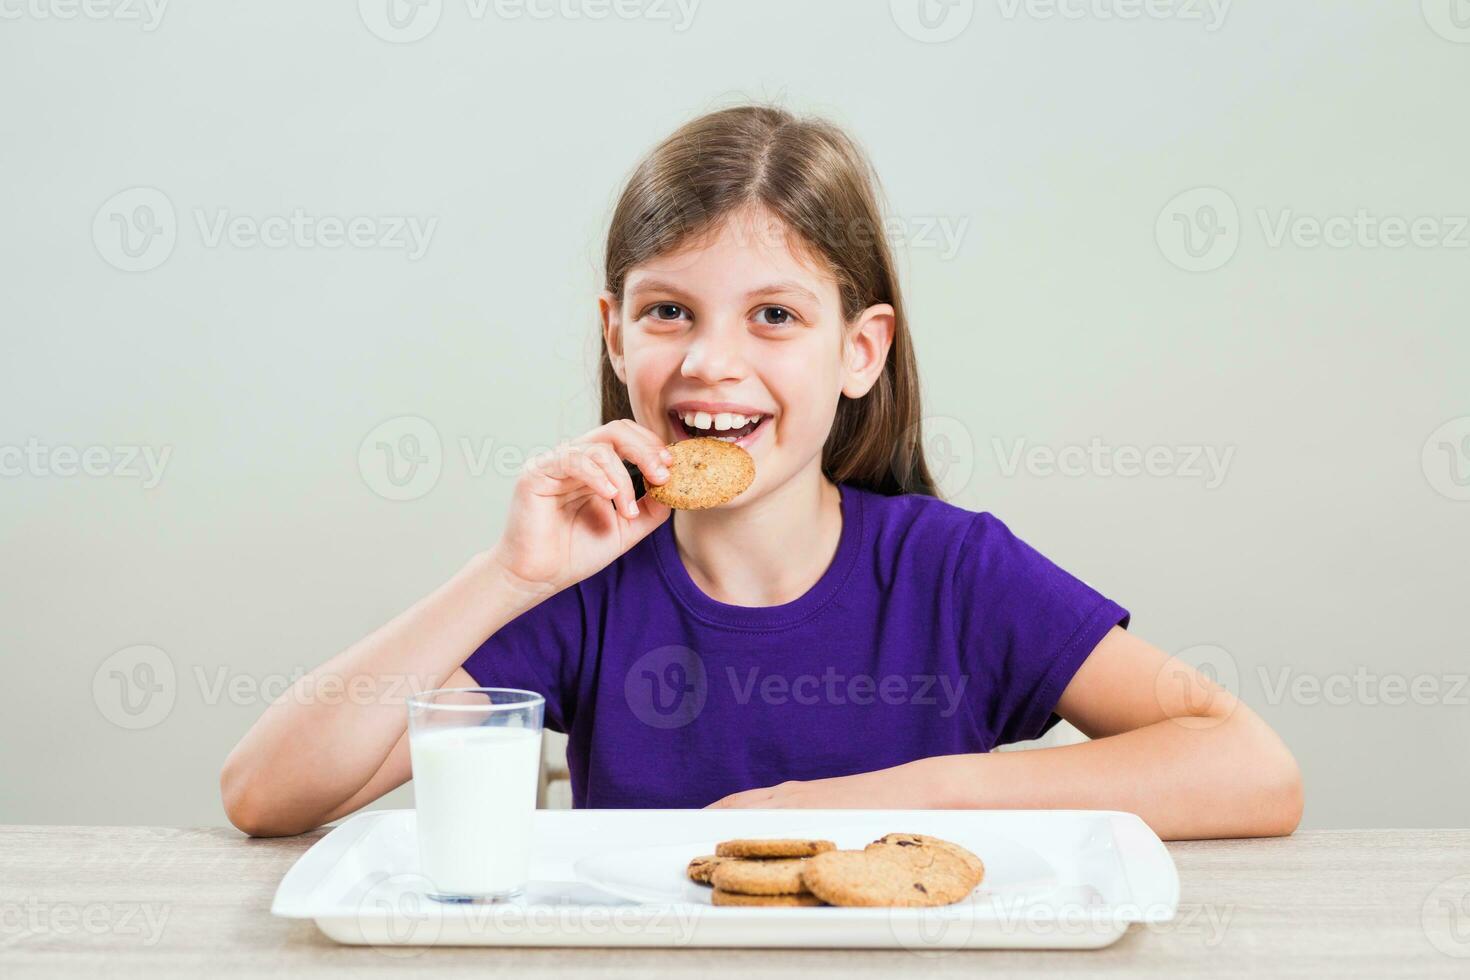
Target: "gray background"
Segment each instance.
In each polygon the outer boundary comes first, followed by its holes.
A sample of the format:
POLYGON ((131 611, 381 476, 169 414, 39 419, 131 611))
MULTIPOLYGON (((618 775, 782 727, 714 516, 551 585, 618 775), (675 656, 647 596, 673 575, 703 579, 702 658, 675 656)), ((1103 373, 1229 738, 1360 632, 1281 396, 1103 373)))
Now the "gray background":
POLYGON ((1216 15, 1106 18, 1089 2, 1074 19, 998 0, 930 8, 951 17, 929 34, 899 4, 702 0, 686 26, 673 6, 596 19, 576 3, 549 17, 446 0, 426 37, 399 44, 377 7, 271 2, 166 6, 159 22, 21 15, 0 29, 0 268, 0 448, 13 447, 0 488, 0 652, 9 690, 0 755, 0 820, 17 823, 220 823, 219 762, 264 705, 257 688, 314 665, 405 607, 494 540, 520 455, 593 424, 594 304, 601 235, 621 179, 652 142, 694 114, 749 97, 825 114, 868 146, 887 187, 935 439, 955 501, 997 513, 1036 546, 1131 608, 1137 633, 1210 666, 1278 728, 1304 765, 1307 827, 1465 825, 1470 798, 1465 631, 1470 475, 1466 232, 1452 218, 1470 213, 1462 96, 1470 87, 1470 32, 1448 19, 1451 0, 1384 4, 1241 2, 1216 15), (256 222, 297 209, 311 218, 438 221, 423 256, 381 246, 211 244, 207 229, 223 214, 256 222), (1358 215, 1429 221, 1436 242, 1388 249, 1356 229, 1343 247, 1274 238, 1276 222, 1358 215), (161 191, 175 210, 173 250, 148 270, 127 272, 112 214, 133 215, 138 186, 161 191), (1089 462, 1077 476, 1006 462, 1016 447, 1081 448, 1168 447, 1175 462, 1129 478, 1089 462), (24 447, 100 449, 115 469, 131 446, 172 453, 162 477, 61 475, 66 458, 15 462, 24 447), (426 419, 441 446, 400 501, 374 446, 417 432, 404 416, 426 419), (1234 452, 1219 482, 1184 465, 1192 447, 1234 452), (1189 272, 1180 219, 1204 236, 1214 214, 1215 247, 1189 272), (928 226, 964 229, 952 247, 929 245, 928 226))

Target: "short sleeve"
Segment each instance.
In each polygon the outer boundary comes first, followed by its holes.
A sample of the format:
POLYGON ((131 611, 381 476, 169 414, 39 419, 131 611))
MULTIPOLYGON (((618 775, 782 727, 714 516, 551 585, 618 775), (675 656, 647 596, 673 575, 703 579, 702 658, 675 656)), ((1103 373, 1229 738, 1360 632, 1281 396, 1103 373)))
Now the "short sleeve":
POLYGON ((545 698, 545 721, 547 728, 566 733, 574 721, 578 680, 588 632, 582 591, 575 585, 552 596, 505 625, 473 652, 463 666, 479 686, 515 688, 537 692, 545 698))
POLYGON ((996 746, 1038 738, 1060 720, 1053 712, 1064 690, 1089 654, 1114 626, 1128 626, 1129 612, 1049 560, 1016 536, 997 518, 984 513, 975 515, 960 555, 957 579, 957 620, 961 653, 979 683, 970 684, 975 712, 986 721, 996 746))

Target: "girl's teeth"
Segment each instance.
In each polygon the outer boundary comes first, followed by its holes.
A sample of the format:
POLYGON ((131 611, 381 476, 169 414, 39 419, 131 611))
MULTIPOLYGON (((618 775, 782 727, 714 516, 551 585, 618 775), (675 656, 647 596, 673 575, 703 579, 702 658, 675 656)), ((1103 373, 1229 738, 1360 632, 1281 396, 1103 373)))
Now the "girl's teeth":
MULTIPOLYGON (((740 413, 710 413, 701 411, 679 412, 679 417, 691 432, 727 432, 757 425, 764 416, 756 415, 747 416, 740 413)), ((714 436, 732 441, 737 437, 733 434, 728 436, 714 436)))

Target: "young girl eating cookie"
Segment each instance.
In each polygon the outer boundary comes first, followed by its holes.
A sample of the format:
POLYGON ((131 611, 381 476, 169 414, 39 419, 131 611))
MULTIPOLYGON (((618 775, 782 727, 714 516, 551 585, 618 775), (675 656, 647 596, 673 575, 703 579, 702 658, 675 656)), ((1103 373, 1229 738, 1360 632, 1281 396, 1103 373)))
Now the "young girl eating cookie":
MULTIPOLYGON (((1297 827, 1303 803, 1299 769, 1278 736, 1233 695, 1127 630, 1129 612, 1026 545, 1000 519, 940 501, 924 457, 916 355, 868 165, 852 141, 832 125, 766 107, 740 107, 700 117, 659 144, 632 174, 610 221, 601 296, 601 425, 529 464, 517 480, 501 536, 431 594, 300 681, 307 690, 332 677, 346 691, 441 687, 515 687, 544 694, 547 726, 567 733, 574 803, 580 807, 1075 808, 1132 810, 1164 838, 1282 835, 1297 827), (715 438, 745 451, 708 453, 708 470, 692 478, 667 447, 692 438, 715 438), (993 754, 994 747, 1037 738, 1062 718, 1091 738, 1080 744, 993 754), (690 508, 673 511, 641 489, 669 486, 658 495, 690 508), (753 476, 724 470, 726 458, 753 465, 753 476)), ((295 834, 351 813, 411 778, 402 696, 325 699, 286 694, 268 709, 225 762, 221 785, 230 820, 251 835, 295 834)))

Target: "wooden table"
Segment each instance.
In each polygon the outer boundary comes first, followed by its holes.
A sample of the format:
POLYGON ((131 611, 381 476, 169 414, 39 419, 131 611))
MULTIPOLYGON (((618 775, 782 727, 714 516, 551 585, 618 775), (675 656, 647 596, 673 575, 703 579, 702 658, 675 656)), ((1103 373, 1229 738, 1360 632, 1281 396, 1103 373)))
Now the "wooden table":
POLYGON ((578 973, 641 979, 696 971, 705 976, 887 977, 895 973, 973 975, 1232 975, 1333 977, 1470 976, 1470 830, 1315 831, 1280 840, 1194 842, 1169 845, 1183 881, 1180 915, 1172 924, 1134 928, 1112 947, 1092 952, 932 952, 823 950, 441 949, 406 950, 340 946, 322 936, 312 923, 276 919, 267 912, 275 889, 286 870, 323 832, 283 840, 249 840, 229 828, 0 827, 0 977, 239 976, 416 975, 538 977, 578 973))

